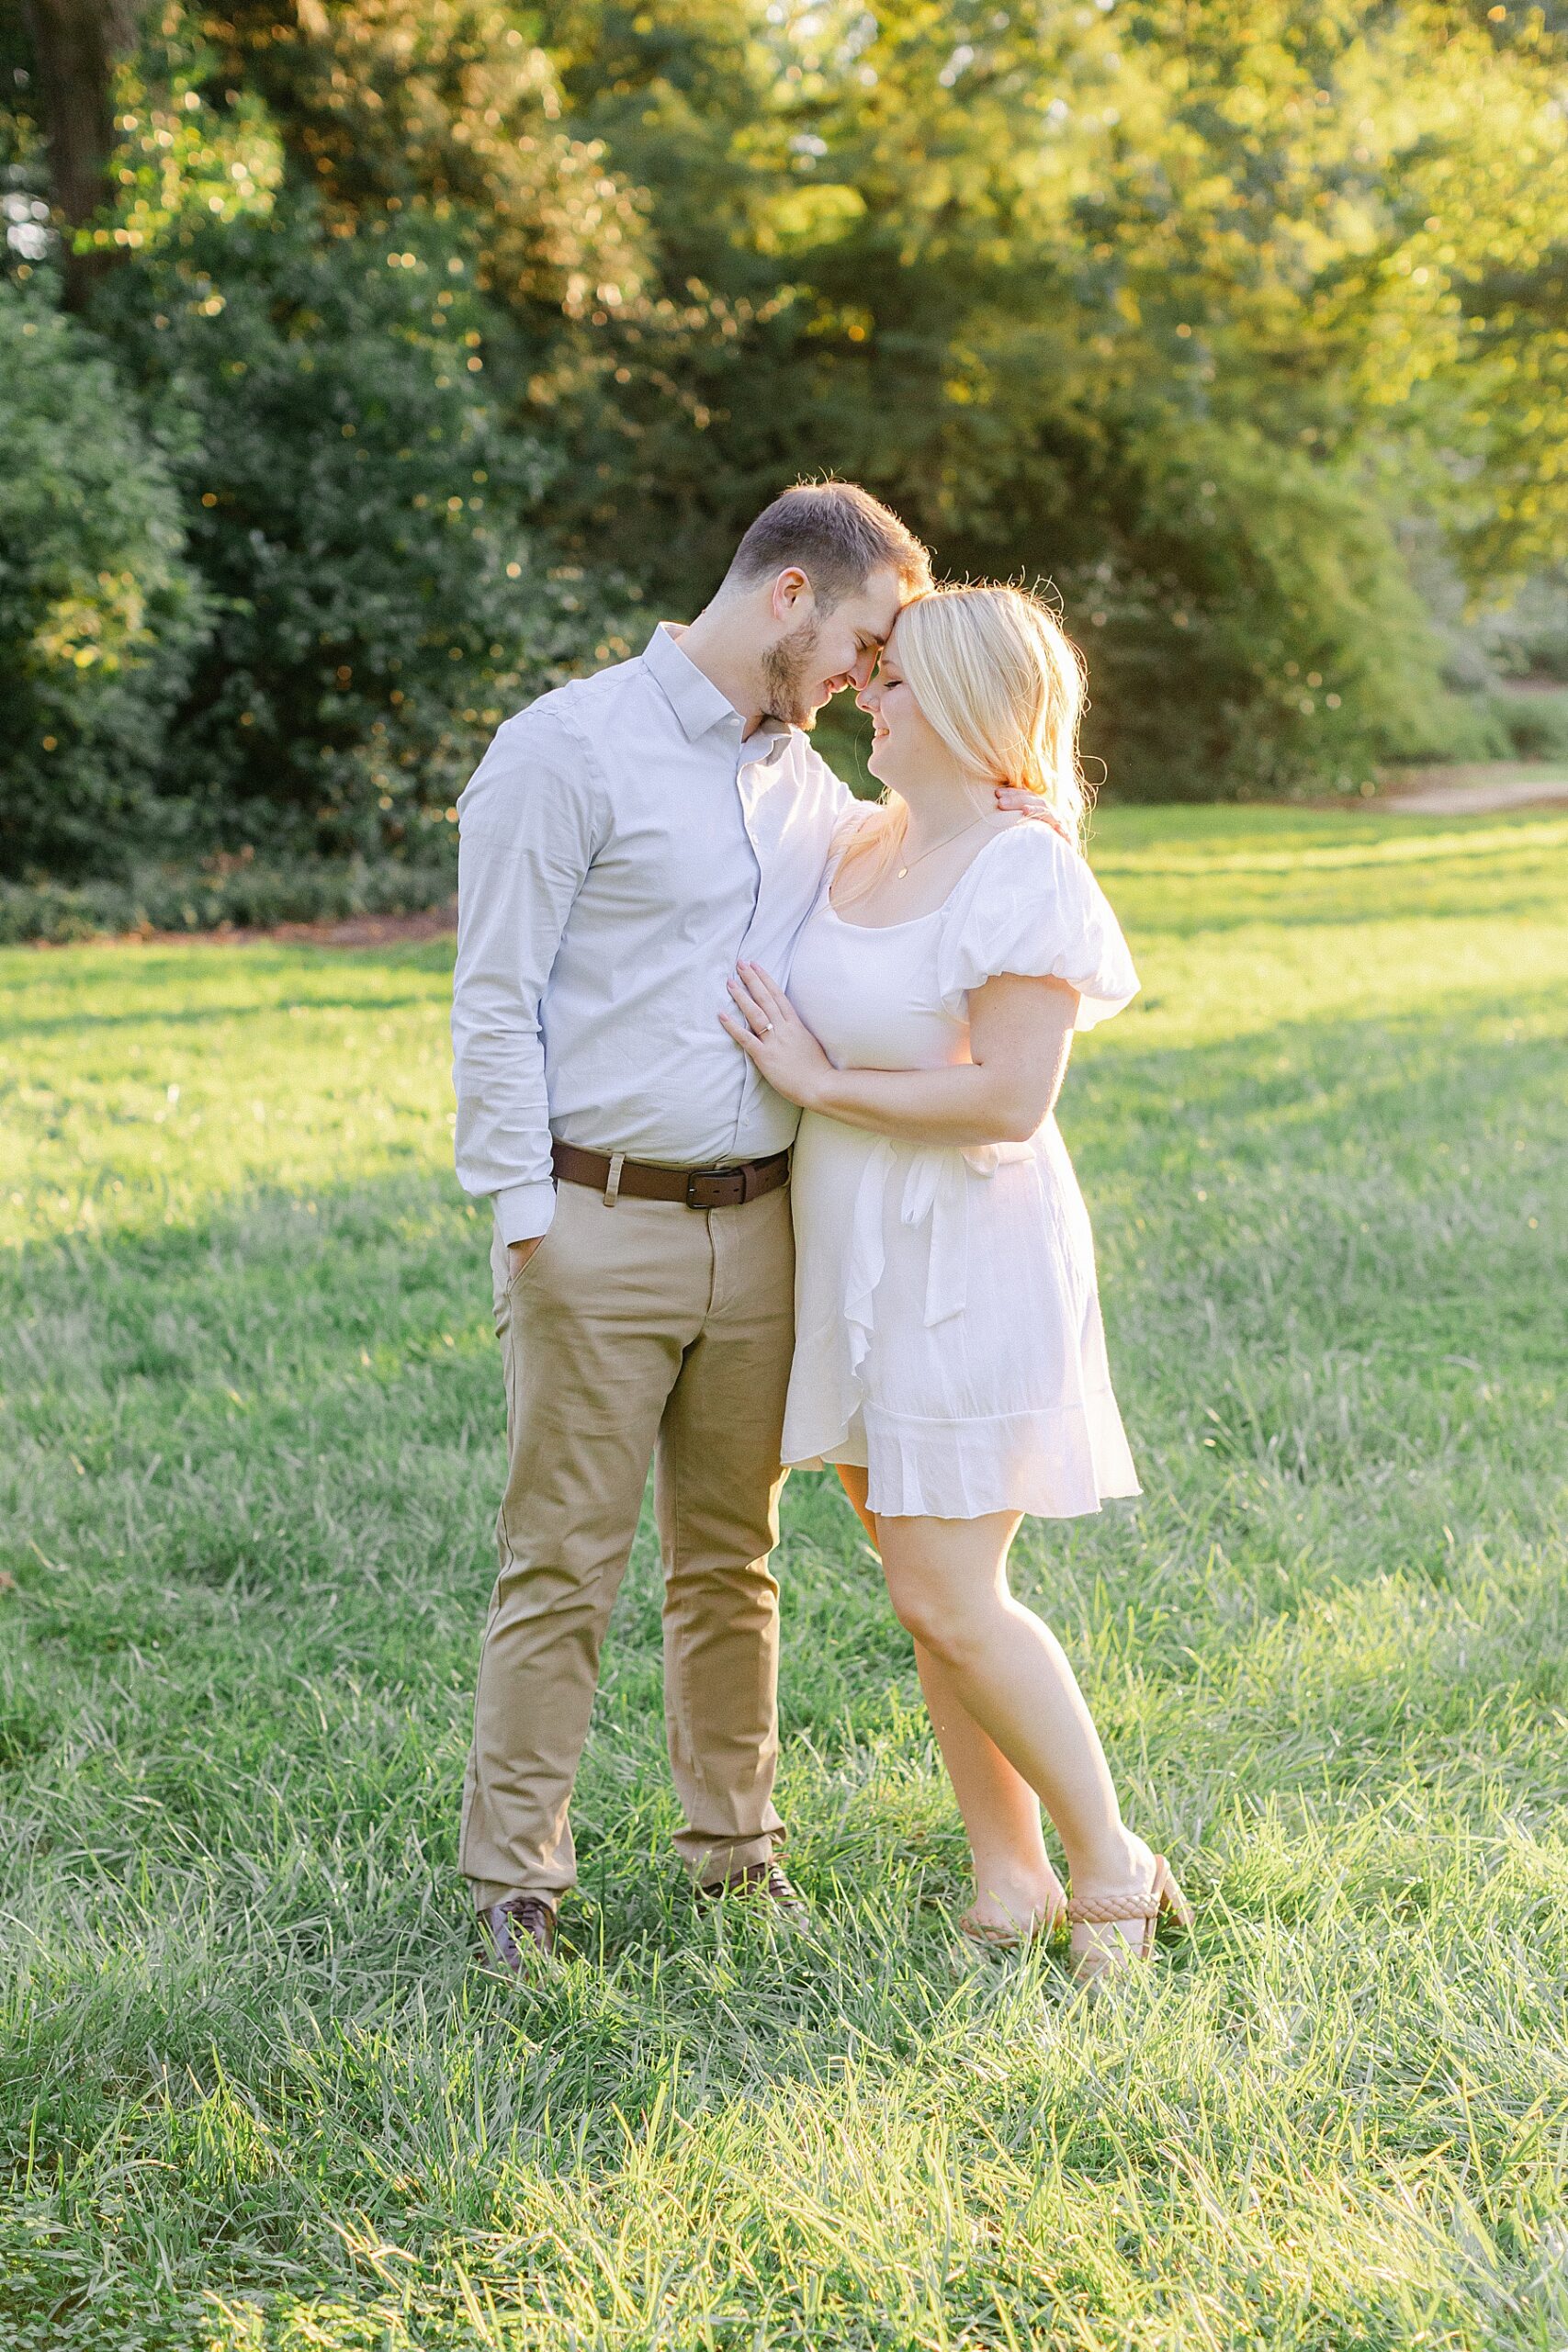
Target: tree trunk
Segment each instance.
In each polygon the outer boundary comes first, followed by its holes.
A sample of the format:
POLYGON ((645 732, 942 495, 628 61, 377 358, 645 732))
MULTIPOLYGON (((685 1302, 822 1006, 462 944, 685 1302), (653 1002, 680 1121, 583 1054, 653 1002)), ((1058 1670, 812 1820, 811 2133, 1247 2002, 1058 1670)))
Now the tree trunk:
POLYGON ((24 0, 46 127, 54 203, 65 227, 64 271, 68 301, 78 308, 105 256, 101 254, 75 254, 71 248, 72 232, 94 218, 107 194, 107 165, 116 141, 111 87, 115 65, 134 48, 143 0, 24 0))

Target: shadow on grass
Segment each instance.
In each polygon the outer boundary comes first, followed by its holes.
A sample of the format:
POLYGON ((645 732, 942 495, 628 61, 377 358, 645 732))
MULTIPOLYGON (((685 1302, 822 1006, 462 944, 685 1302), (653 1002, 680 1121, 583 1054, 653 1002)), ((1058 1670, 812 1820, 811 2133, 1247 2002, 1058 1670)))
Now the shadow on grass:
MULTIPOLYGON (((52 1630, 84 1670, 134 1645, 146 1627, 145 1595, 207 1594, 190 1620, 214 1690, 224 1685, 234 1612, 282 1625, 292 1596, 321 1634, 320 1663, 386 1695, 413 1691, 432 1671, 461 1692, 489 1581, 504 1411, 489 1304, 488 1227, 446 1181, 424 1173, 289 1193, 254 1191, 195 1224, 29 1248, 0 1261, 10 1438, 0 1556, 33 1600, 48 1601, 59 1561, 93 1573, 95 1600, 52 1630)), ((1521 1215, 1520 1188, 1562 1184, 1547 1135, 1518 1157, 1506 1130, 1553 1101, 1558 1056, 1546 1039, 1482 1052, 1461 1023, 1411 1020, 1283 1025, 1236 1043, 1100 1060, 1069 1090, 1067 1118, 1100 1231, 1116 1381, 1150 1493, 1136 1539, 1111 1519, 1043 1553, 1136 1589, 1139 1549, 1166 1510, 1165 1487, 1184 1496, 1170 1541, 1248 1548, 1289 1526, 1303 1496, 1382 1527, 1415 1462, 1433 1475, 1479 1443, 1506 1463, 1517 1442, 1485 1384, 1555 1364, 1555 1339, 1541 1303, 1563 1279, 1563 1235, 1521 1215), (1433 1156, 1458 1143, 1472 1154, 1474 1173, 1433 1156)), ((899 1673, 904 1650, 872 1581, 855 1671, 833 1662, 831 1612, 808 1611, 825 1662, 799 1678, 804 1715, 825 1736, 877 1676, 899 1673)), ((646 1529, 621 1606, 626 1702, 658 1716, 658 1584, 646 1529)), ((788 1497, 789 1543, 803 1543, 824 1592, 840 1591, 847 1523, 798 1481, 788 1497)), ((1258 1586, 1285 1610, 1294 1588, 1270 1568, 1258 1586)))
MULTIPOLYGON (((1563 1242, 1560 1219, 1517 1216, 1522 1189, 1561 1202, 1563 1176, 1549 1123, 1562 1124, 1560 1046, 1546 1034, 1504 1041, 1552 1003, 1544 993, 1490 1011, 1492 1035, 1478 1034, 1466 1001, 1433 1015, 1281 1024, 1222 1043, 1100 1054, 1070 1076, 1062 1113, 1118 1289, 1188 1311, 1194 1300, 1265 1303, 1276 1324, 1335 1345, 1417 1336, 1433 1287, 1506 1292, 1521 1329, 1534 1325, 1563 1242), (1490 1230, 1492 1262, 1480 1268, 1473 1253, 1490 1230)), ((103 1425, 102 1447, 123 1465, 139 1437, 154 1451, 160 1428, 256 1458, 269 1442, 338 1442, 392 1377, 421 1383, 424 1416, 408 1433, 468 1445, 493 1442, 497 1410, 488 1266, 489 1217, 464 1201, 451 1180, 418 1170, 295 1193, 260 1189, 227 1198, 205 1219, 27 1246, 0 1259, 14 1428, 79 1448, 103 1425)), ((1254 1314, 1247 1336, 1266 1349, 1269 1327, 1254 1314)))

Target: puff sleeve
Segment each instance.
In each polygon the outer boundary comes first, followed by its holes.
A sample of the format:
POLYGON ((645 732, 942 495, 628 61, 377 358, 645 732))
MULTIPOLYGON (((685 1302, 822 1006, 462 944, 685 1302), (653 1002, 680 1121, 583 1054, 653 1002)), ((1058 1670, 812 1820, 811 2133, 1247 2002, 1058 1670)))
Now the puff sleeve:
POLYGON ((965 1018, 967 994, 1000 974, 1056 978, 1077 989, 1080 1001, 1074 1027, 1085 1030, 1122 1010, 1139 989, 1139 980, 1115 915, 1088 865, 1054 830, 1041 822, 1025 822, 985 845, 948 907, 937 950, 937 978, 942 1009, 951 1018, 965 1018))

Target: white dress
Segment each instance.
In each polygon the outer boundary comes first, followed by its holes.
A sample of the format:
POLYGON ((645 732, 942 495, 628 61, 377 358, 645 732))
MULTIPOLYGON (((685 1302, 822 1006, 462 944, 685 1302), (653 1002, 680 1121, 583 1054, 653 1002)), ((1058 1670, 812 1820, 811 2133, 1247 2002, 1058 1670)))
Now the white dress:
MULTIPOLYGON (((1028 1142, 963 1148, 901 1143, 810 1112, 802 1118, 792 1178, 797 1254, 796 1343, 783 1438, 786 1464, 854 1464, 868 1469, 868 1507, 876 1513, 963 1519, 1007 1510, 1062 1519, 1097 1511, 1102 1500, 1140 1491, 1110 1382, 1088 1215, 1054 1116, 1028 1142)), ((1121 1011, 1140 985, 1115 917, 1086 863, 1048 827, 1029 821, 987 842, 942 908, 910 922, 874 929, 840 919, 824 892, 796 944, 789 995, 838 1068, 933 1069, 968 1060, 967 993, 998 974, 1058 977, 1079 990, 1078 1029, 1121 1011)))

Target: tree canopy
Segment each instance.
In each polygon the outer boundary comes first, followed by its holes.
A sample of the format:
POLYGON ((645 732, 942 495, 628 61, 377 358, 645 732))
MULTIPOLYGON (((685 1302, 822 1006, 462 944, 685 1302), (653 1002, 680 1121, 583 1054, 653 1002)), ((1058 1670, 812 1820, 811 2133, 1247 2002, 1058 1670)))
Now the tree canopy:
MULTIPOLYGON (((91 0, 30 0, 28 33, 9 36, 1 146, 17 302, 1 311, 15 375, 59 346, 19 335, 20 312, 68 309, 144 458, 146 513, 174 503, 158 561, 188 576, 182 619, 147 672, 163 793, 217 831, 281 819, 324 839, 406 841, 443 812, 494 717, 553 678, 638 641, 637 609, 695 607, 758 505, 801 472, 840 471, 877 489, 932 543, 942 571, 1054 581, 1091 668, 1090 744, 1117 792, 1198 796, 1356 784, 1381 756, 1472 744, 1478 720, 1451 693, 1406 559, 1413 532, 1438 541, 1474 596, 1498 596, 1568 553, 1568 30, 1556 9, 1294 0, 259 0, 121 8, 114 58, 82 34, 91 0)), ((48 583, 28 573, 17 624, 37 681, 60 669, 48 583)), ((58 745, 73 741, 64 673, 34 695, 58 745)), ((21 493, 0 508, 1 563, 29 514, 21 493)), ((36 791, 43 725, 17 775, 36 791)))

